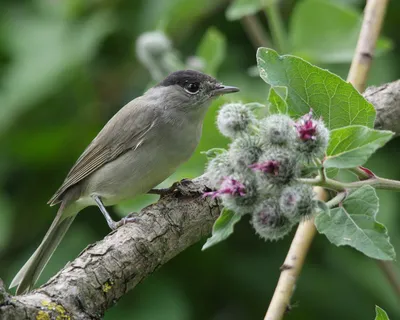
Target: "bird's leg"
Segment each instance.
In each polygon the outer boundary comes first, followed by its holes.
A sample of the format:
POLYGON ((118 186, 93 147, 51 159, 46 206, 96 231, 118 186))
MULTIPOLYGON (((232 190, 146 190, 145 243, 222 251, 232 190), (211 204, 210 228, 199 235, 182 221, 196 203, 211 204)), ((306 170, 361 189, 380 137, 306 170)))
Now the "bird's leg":
POLYGON ((92 195, 92 197, 96 203, 101 212, 105 218, 110 229, 114 230, 123 225, 127 223, 133 222, 137 222, 137 218, 130 215, 127 216, 118 221, 117 222, 113 220, 108 212, 105 207, 100 197, 96 195, 92 195))

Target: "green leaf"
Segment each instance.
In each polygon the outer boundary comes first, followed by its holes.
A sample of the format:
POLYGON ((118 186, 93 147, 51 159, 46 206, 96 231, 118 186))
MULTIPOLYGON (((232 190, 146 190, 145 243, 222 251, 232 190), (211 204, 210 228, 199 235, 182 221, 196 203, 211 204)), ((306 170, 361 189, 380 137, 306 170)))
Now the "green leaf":
POLYGON ((259 48, 257 52, 257 59, 260 75, 262 79, 273 87, 287 87, 288 96, 286 101, 289 107, 289 115, 295 117, 299 117, 309 112, 311 107, 317 116, 322 116, 324 121, 328 128, 332 129, 350 125, 363 125, 373 128, 376 113, 374 107, 362 97, 362 95, 351 85, 336 75, 315 66, 298 57, 287 55, 280 56, 273 50, 265 48, 259 48))
POLYGON ((223 153, 224 153, 228 150, 221 148, 213 148, 206 151, 203 151, 200 153, 206 155, 207 159, 212 159, 223 153))
POLYGON ((263 7, 262 0, 234 0, 229 6, 226 12, 226 18, 231 21, 240 19, 245 16, 254 14, 261 10, 263 7))
POLYGON ((206 243, 203 245, 202 250, 204 250, 226 239, 233 233, 234 229, 234 225, 241 219, 241 215, 237 214, 230 210, 224 208, 218 218, 214 224, 211 237, 207 239, 206 243))
MULTIPOLYGON (((306 0, 298 3, 295 7, 291 16, 289 33, 292 46, 292 53, 303 57, 315 63, 346 63, 351 61, 354 53, 361 26, 362 16, 361 12, 357 11, 350 6, 326 1, 310 0, 306 0)), ((388 50, 392 47, 390 40, 381 38, 377 44, 377 52, 382 53, 388 50)))
POLYGON ((383 309, 378 306, 375 307, 376 313, 376 315, 375 320, 389 320, 389 318, 387 314, 383 309))
POLYGON ((376 194, 375 189, 370 186, 364 186, 350 194, 338 208, 331 209, 329 214, 320 214, 316 216, 315 224, 319 232, 325 234, 330 242, 338 246, 347 245, 351 246, 372 258, 383 260, 395 260, 395 251, 389 240, 387 230, 384 225, 376 221, 376 216, 379 206, 379 200, 376 194))
POLYGON ((319 200, 313 200, 315 203, 315 207, 317 208, 317 212, 320 214, 329 214, 330 210, 330 209, 326 203, 326 202, 319 200))
POLYGON ((393 132, 389 131, 377 130, 371 129, 364 126, 354 125, 332 130, 327 152, 327 156, 324 162, 324 167, 329 168, 353 168, 357 166, 363 165, 374 152, 388 142, 393 137, 393 132))
POLYGON ((196 55, 203 59, 206 63, 206 67, 204 72, 211 75, 215 75, 220 65, 223 61, 225 57, 226 53, 226 39, 224 35, 219 31, 215 28, 211 27, 207 31, 203 37, 197 51, 196 55))
POLYGON ((273 88, 271 88, 269 92, 268 100, 271 104, 269 110, 271 114, 276 113, 288 114, 288 106, 286 102, 287 92, 287 88, 285 87, 279 87, 285 92, 283 96, 279 95, 277 91, 277 87, 273 88))
POLYGON ((328 178, 333 179, 338 175, 339 171, 339 169, 337 168, 326 168, 325 173, 328 178))

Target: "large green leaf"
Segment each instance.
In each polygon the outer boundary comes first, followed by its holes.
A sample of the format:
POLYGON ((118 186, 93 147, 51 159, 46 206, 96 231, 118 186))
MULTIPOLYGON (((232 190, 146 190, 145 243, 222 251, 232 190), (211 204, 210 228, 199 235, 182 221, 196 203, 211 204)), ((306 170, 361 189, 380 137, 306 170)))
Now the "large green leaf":
POLYGON ((203 59, 206 63, 205 73, 215 75, 220 65, 223 61, 225 57, 226 53, 226 40, 224 35, 219 31, 211 26, 207 31, 202 40, 197 50, 197 56, 203 59))
POLYGON ((358 166, 363 165, 376 150, 381 147, 391 139, 394 133, 390 131, 377 130, 371 129, 364 126, 357 125, 355 126, 349 126, 332 130, 327 152, 327 156, 324 162, 324 167, 329 168, 352 168, 358 166))
MULTIPOLYGON (((313 0, 306 0, 298 3, 295 7, 291 16, 289 33, 292 46, 292 53, 303 57, 315 63, 346 63, 351 61, 354 53, 361 26, 361 12, 357 11, 350 6, 327 1, 313 0)), ((381 53, 391 48, 391 41, 385 38, 381 38, 377 44, 377 53, 381 53)))
POLYGON ((261 10, 263 6, 262 4, 262 0, 236 0, 232 1, 228 8, 226 12, 226 18, 229 20, 236 20, 241 18, 245 16, 254 14, 261 10))
POLYGON ((372 258, 383 260, 395 260, 395 252, 393 247, 390 242, 385 226, 376 221, 376 216, 379 206, 379 200, 376 194, 375 189, 370 186, 364 186, 351 193, 339 207, 331 210, 328 214, 323 213, 318 215, 315 220, 315 224, 319 232, 325 234, 330 242, 338 246, 347 245, 351 246, 372 258))
POLYGON ((328 128, 332 129, 350 125, 362 125, 373 128, 376 113, 374 107, 362 97, 362 95, 351 85, 336 75, 315 66, 298 57, 287 55, 280 56, 273 50, 265 48, 259 48, 257 54, 257 59, 259 71, 262 79, 273 87, 287 87, 288 93, 286 101, 289 107, 289 114, 294 117, 298 117, 307 113, 312 108, 317 116, 322 116, 324 121, 328 128))
POLYGON ((287 88, 285 87, 274 87, 276 88, 271 88, 269 92, 268 100, 270 104, 270 108, 269 109, 270 113, 280 113, 284 114, 288 113, 288 106, 286 102, 287 92, 287 88), (282 89, 279 91, 284 91, 283 97, 279 94, 278 93, 276 89, 282 89))
POLYGON ((376 312, 376 316, 375 320, 389 320, 389 318, 387 314, 383 309, 378 306, 375 307, 376 312))
POLYGON ((207 239, 206 243, 203 245, 202 250, 204 250, 226 239, 233 233, 234 229, 234 225, 241 219, 241 215, 237 214, 230 210, 224 208, 218 218, 214 224, 211 237, 207 239))

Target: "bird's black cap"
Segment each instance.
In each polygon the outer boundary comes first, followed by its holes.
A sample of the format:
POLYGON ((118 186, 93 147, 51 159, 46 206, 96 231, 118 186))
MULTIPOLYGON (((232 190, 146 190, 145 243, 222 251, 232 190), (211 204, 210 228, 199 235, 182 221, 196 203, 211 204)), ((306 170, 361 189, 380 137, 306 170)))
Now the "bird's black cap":
POLYGON ((178 85, 182 87, 186 84, 188 83, 192 83, 199 82, 199 83, 206 82, 217 83, 218 81, 214 78, 198 71, 190 70, 180 70, 182 71, 177 71, 172 73, 169 75, 162 81, 157 85, 160 86, 165 86, 178 85))

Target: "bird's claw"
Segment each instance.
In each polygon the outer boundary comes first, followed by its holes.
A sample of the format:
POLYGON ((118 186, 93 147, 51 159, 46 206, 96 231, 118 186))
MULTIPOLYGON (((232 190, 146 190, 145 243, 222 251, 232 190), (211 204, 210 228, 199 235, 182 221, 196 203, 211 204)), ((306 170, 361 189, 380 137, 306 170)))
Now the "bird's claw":
POLYGON ((126 224, 136 222, 140 219, 136 216, 133 215, 137 213, 130 213, 130 214, 116 222, 115 222, 110 226, 112 230, 114 230, 126 224))

